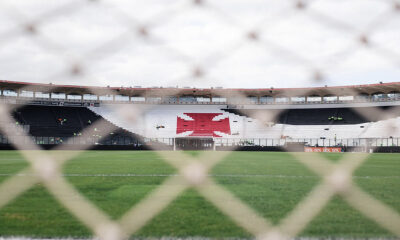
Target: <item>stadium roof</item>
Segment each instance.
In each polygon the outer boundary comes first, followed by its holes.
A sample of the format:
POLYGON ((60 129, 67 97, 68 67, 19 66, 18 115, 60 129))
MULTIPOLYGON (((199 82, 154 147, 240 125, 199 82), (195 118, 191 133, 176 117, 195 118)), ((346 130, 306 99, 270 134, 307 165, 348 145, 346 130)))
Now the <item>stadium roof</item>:
POLYGON ((0 80, 0 90, 12 90, 16 91, 21 90, 41 92, 60 92, 68 94, 77 94, 81 95, 86 94, 117 94, 133 96, 155 96, 178 95, 212 96, 223 95, 235 95, 239 93, 249 96, 321 96, 336 95, 341 96, 367 94, 369 95, 379 93, 400 92, 400 82, 383 83, 359 85, 335 86, 330 87, 326 86, 322 87, 302 88, 262 88, 258 89, 234 88, 179 88, 169 87, 165 88, 161 87, 144 88, 138 87, 108 87, 90 86, 68 85, 62 85, 38 83, 21 82, 4 80, 0 80))

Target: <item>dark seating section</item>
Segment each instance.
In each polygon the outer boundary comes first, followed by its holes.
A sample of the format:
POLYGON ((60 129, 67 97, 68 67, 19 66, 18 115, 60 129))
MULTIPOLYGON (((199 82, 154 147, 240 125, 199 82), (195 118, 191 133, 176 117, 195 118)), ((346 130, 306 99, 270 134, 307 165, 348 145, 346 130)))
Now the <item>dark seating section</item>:
MULTIPOLYGON (((387 119, 389 116, 384 114, 378 115, 374 115, 372 119, 368 119, 352 108, 324 108, 322 109, 288 109, 284 110, 248 109, 222 109, 225 111, 239 115, 255 118, 260 118, 264 116, 270 116, 269 118, 275 123, 297 125, 334 125, 355 124, 359 124, 369 122, 373 122, 387 119)), ((400 107, 383 107, 379 109, 384 111, 388 110, 395 110, 400 114, 400 107)), ((366 107, 364 108, 357 109, 367 112, 373 110, 373 107, 366 107)), ((258 119, 263 121, 266 119, 258 119)))
POLYGON ((278 115, 278 122, 287 124, 298 125, 329 125, 333 124, 335 125, 350 124, 358 124, 368 122, 368 120, 353 110, 352 109, 344 108, 340 109, 335 108, 331 109, 296 109, 286 110, 278 115))
MULTIPOLYGON (((35 106, 25 105, 13 111, 13 116, 16 122, 20 124, 29 125, 30 127, 29 133, 33 136, 44 137, 59 137, 66 138, 80 135, 84 130, 88 126, 103 118, 85 107, 71 107, 49 106, 35 106)), ((142 137, 118 127, 106 120, 103 129, 97 129, 91 133, 91 137, 98 138, 103 137, 98 143, 117 144, 121 144, 142 141, 142 137), (108 129, 116 129, 111 132, 113 133, 108 133, 108 129)))

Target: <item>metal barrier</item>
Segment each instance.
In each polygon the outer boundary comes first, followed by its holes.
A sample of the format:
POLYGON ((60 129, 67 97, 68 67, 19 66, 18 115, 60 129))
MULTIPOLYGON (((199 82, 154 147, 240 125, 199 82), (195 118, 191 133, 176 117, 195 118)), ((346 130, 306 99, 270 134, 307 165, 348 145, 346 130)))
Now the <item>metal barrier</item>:
MULTIPOLYGON (((306 146, 335 147, 335 146, 352 147, 400 147, 400 138, 354 138, 338 139, 330 138, 326 139, 310 138, 306 138, 296 139, 292 138, 288 139, 282 138, 214 138, 213 141, 216 146, 228 146, 232 147, 239 146, 277 146, 282 147, 292 143, 300 143, 306 146)), ((74 145, 92 145, 96 144, 107 145, 146 145, 151 146, 152 143, 160 143, 169 146, 173 146, 176 138, 150 138, 136 139, 126 136, 119 136, 100 143, 98 142, 102 139, 90 137, 86 139, 79 138, 39 136, 32 136, 20 135, 6 136, 0 135, 0 144, 7 144, 15 142, 13 141, 26 142, 32 141, 38 145, 42 145, 46 144, 51 145, 67 144, 74 145)))

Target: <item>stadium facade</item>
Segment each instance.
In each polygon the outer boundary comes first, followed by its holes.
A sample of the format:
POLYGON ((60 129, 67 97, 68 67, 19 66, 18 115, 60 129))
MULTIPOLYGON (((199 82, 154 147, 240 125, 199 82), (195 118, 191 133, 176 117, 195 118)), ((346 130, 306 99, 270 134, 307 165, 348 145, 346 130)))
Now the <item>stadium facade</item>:
POLYGON ((45 84, 5 81, 0 81, 1 101, 11 109, 14 120, 6 124, 11 128, 19 125, 13 136, 2 135, 1 142, 3 148, 10 147, 8 138, 23 138, 27 135, 33 137, 36 143, 48 148, 65 142, 72 146, 78 144, 93 144, 96 148, 114 149, 145 149, 152 146, 163 149, 223 149, 230 147, 252 150, 271 150, 292 149, 300 151, 311 147, 317 150, 322 147, 344 151, 369 151, 373 148, 379 151, 398 151, 400 138, 398 113, 400 102, 400 83, 384 83, 364 85, 306 88, 232 89, 216 88, 203 89, 186 87, 182 88, 174 87, 165 88, 159 87, 146 88, 138 87, 99 87, 45 84), (85 138, 71 138, 81 135, 86 128, 101 119, 105 123, 85 138))

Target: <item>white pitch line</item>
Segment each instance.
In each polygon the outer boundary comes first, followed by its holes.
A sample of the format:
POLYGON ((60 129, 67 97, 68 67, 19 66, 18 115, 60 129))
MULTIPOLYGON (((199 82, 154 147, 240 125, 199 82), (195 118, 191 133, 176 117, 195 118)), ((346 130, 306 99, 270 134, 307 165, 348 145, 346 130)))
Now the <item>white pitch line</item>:
MULTIPOLYGON (((164 177, 181 176, 178 174, 136 174, 132 173, 120 174, 83 174, 75 173, 67 174, 62 174, 62 176, 67 177, 164 177)), ((263 178, 261 177, 268 178, 321 178, 317 176, 305 175, 283 175, 261 174, 209 174, 208 177, 218 177, 237 178, 256 177, 263 178)), ((352 176, 353 178, 370 179, 378 178, 379 179, 395 179, 400 178, 400 176, 352 176)), ((19 176, 23 177, 40 176, 36 174, 20 174, 0 173, 0 176, 19 176)))
MULTIPOLYGON (((168 240, 210 240, 221 239, 222 238, 220 238, 201 237, 197 236, 191 237, 175 237, 166 236, 162 237, 139 237, 136 239, 147 240, 155 240, 159 239, 168 240)), ((20 237, 0 237, 0 240, 101 240, 98 238, 74 238, 70 237, 64 238, 40 238, 20 237)), ((303 237, 299 237, 291 238, 291 240, 327 240, 331 239, 340 240, 363 240, 366 238, 340 237, 320 237, 322 238, 316 237, 303 237)), ((223 238, 222 239, 229 240, 254 240, 254 238, 245 238, 225 237, 227 238, 223 238)), ((397 238, 373 237, 367 239, 371 240, 394 240, 397 238)))

